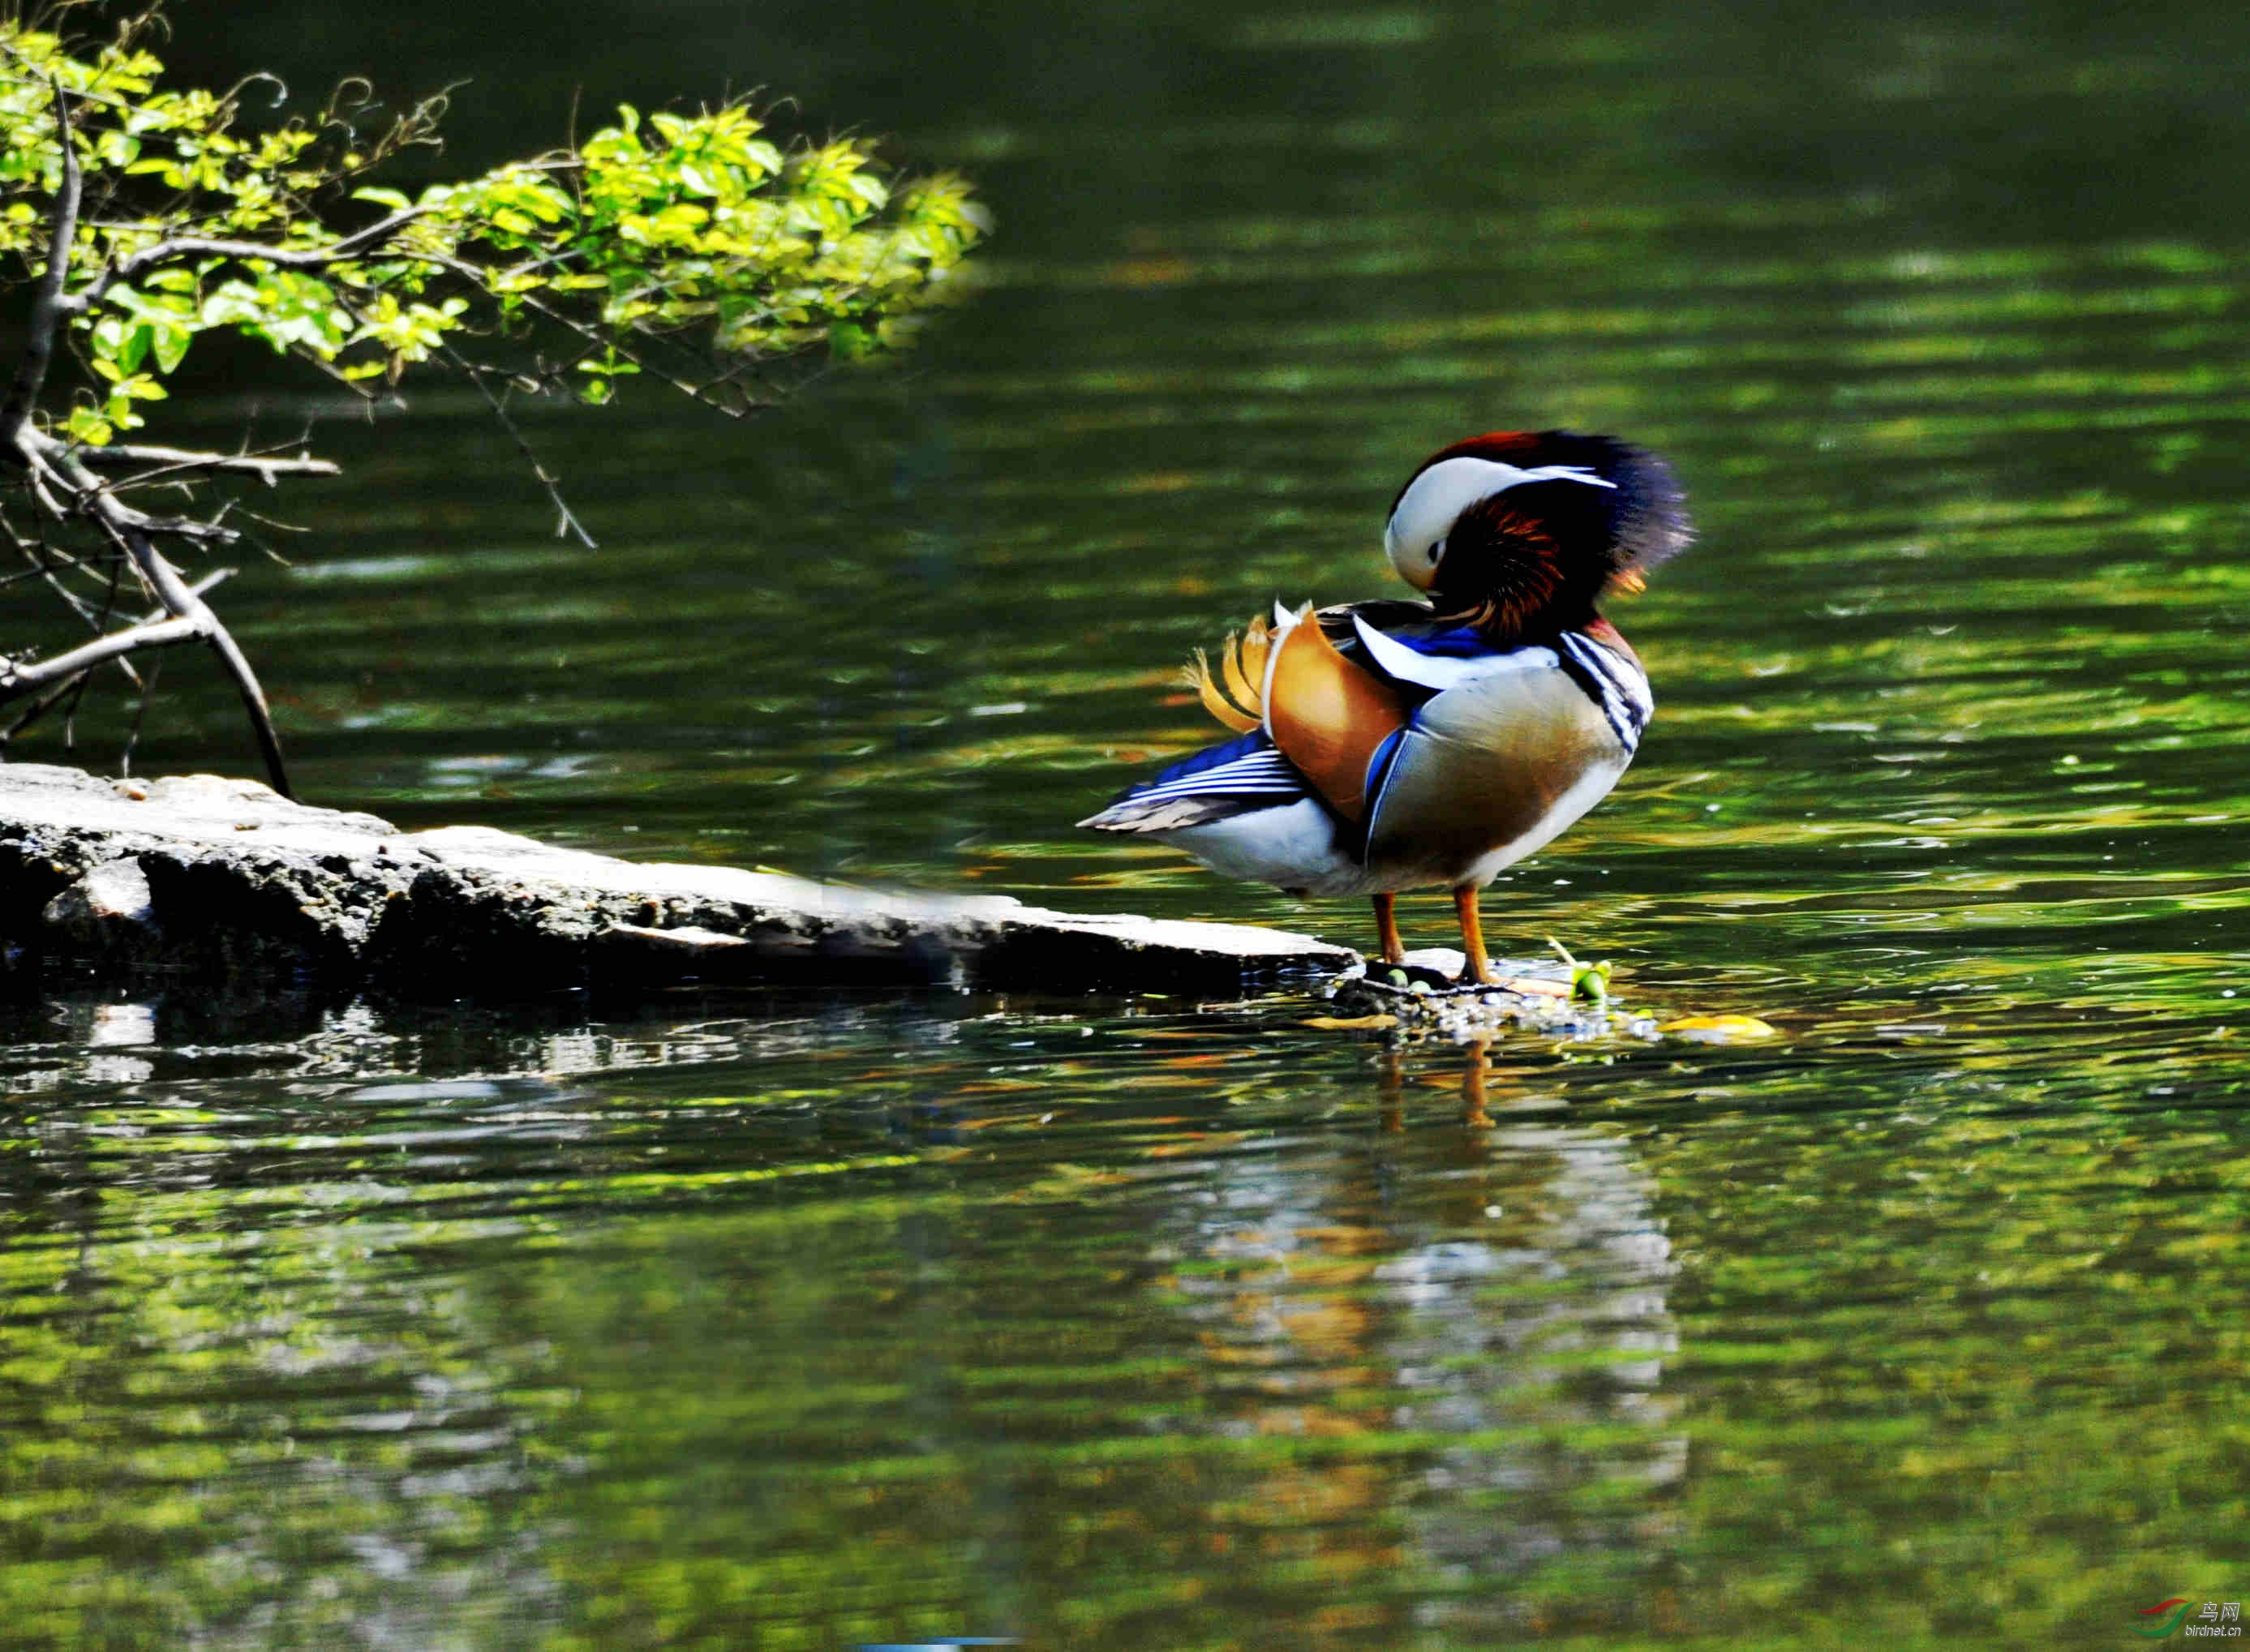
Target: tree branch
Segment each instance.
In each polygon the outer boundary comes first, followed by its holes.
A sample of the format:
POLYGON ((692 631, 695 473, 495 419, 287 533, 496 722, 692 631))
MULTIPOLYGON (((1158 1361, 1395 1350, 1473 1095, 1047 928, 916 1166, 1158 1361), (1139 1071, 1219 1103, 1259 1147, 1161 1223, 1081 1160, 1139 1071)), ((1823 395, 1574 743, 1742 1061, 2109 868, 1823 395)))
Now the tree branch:
POLYGON ((47 659, 26 663, 0 657, 0 703, 78 675, 107 661, 141 649, 166 646, 198 638, 203 630, 194 618, 180 617, 112 633, 47 659))
POLYGON ((294 797, 266 698, 248 661, 217 616, 139 527, 109 528, 169 611, 194 624, 218 657, 233 681, 252 724, 274 790, 285 797, 294 797))
POLYGON ((62 303, 70 313, 80 313, 103 299, 113 286, 131 281, 148 270, 178 259, 207 257, 261 261, 282 268, 316 269, 362 258, 430 209, 411 205, 324 246, 288 249, 259 242, 190 236, 159 241, 107 267, 89 288, 62 303))
MULTIPOLYGON (((79 446, 72 450, 74 458, 92 470, 111 470, 145 465, 156 468, 155 472, 203 472, 255 474, 270 486, 282 475, 336 476, 342 472, 333 462, 308 458, 272 458, 245 453, 221 454, 145 444, 114 444, 103 447, 79 446)), ((129 479, 138 482, 152 478, 145 475, 129 479)))
MULTIPOLYGON (((4 748, 82 684, 95 664, 87 664, 79 678, 64 679, 55 685, 21 713, 4 731, 0 731, 0 748, 4 748)), ((135 738, 149 700, 162 659, 151 664, 148 679, 134 678, 141 690, 135 719, 135 738)), ((200 595, 231 576, 233 570, 220 568, 196 582, 193 589, 200 595)), ((164 618, 161 608, 136 623, 139 628, 155 626, 164 618)), ((121 667, 131 671, 121 658, 121 667)))
POLYGON ((83 181, 71 135, 69 113, 59 81, 51 78, 50 83, 59 136, 62 176, 55 203, 46 267, 36 295, 22 357, 0 409, 0 441, 10 441, 26 421, 45 382, 52 356, 58 332, 71 306, 62 293, 75 243, 83 181))
POLYGON ((274 789, 285 797, 293 796, 267 700, 245 657, 215 613, 157 548, 151 533, 211 532, 205 525, 156 521, 121 503, 82 462, 70 446, 25 427, 17 432, 16 451, 38 482, 45 475, 62 483, 74 496, 69 507, 41 492, 50 509, 92 520, 133 564, 166 611, 180 620, 190 621, 218 657, 234 684, 250 719, 274 789))

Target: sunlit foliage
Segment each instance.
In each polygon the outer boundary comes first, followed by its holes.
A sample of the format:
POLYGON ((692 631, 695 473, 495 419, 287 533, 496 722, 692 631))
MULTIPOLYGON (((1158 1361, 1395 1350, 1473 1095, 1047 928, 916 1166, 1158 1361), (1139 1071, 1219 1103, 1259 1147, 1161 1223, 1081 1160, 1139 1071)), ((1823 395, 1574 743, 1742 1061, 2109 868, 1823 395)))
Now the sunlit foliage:
POLYGON ((54 34, 0 23, 0 251, 25 283, 44 273, 63 164, 55 99, 61 93, 86 191, 62 294, 90 379, 52 411, 59 431, 91 444, 138 427, 200 334, 238 331, 356 382, 397 379, 404 368, 501 335, 542 341, 514 375, 601 402, 659 339, 694 347, 709 366, 682 386, 740 407, 743 368, 825 347, 848 355, 898 344, 980 235, 983 216, 957 177, 897 178, 859 137, 784 147, 740 100, 690 114, 624 109, 580 144, 411 195, 372 182, 383 163, 438 138, 442 97, 385 117, 361 86, 349 86, 314 116, 245 131, 244 100, 262 80, 225 93, 166 88, 142 24, 96 49, 76 51, 54 34))
MULTIPOLYGON (((609 401, 619 377, 647 372, 730 414, 770 403, 807 363, 895 348, 983 231, 984 217, 958 178, 894 176, 859 137, 783 144, 742 100, 688 114, 625 108, 582 142, 413 195, 374 181, 385 162, 438 143, 443 95, 388 114, 355 81, 313 115, 251 120, 252 93, 280 88, 261 76, 224 93, 167 88, 148 16, 125 24, 107 44, 81 45, 17 18, 0 21, 0 285, 31 288, 26 341, 0 403, 0 462, 22 476, 40 527, 28 536, 0 515, 0 538, 95 636, 75 648, 0 657, 0 701, 32 697, 0 745, 58 703, 75 704, 89 673, 139 652, 197 639, 212 646, 236 685, 277 788, 288 781, 265 695, 241 650, 163 547, 224 546, 237 537, 222 499, 201 513, 149 514, 122 496, 156 482, 174 490, 223 475, 331 474, 335 467, 304 455, 198 452, 128 443, 204 334, 232 334, 259 341, 372 397, 425 363, 467 375, 504 421, 508 394, 566 392, 590 403, 609 401), (117 628, 136 590, 155 603, 146 619, 117 628)), ((549 475, 534 464, 566 530, 591 544, 549 475)))

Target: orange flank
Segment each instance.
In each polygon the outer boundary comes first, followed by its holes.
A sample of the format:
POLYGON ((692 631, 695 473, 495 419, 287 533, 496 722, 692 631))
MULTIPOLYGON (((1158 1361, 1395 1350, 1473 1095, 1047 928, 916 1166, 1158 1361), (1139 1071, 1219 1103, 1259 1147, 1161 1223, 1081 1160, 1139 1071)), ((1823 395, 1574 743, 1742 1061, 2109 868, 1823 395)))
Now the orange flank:
POLYGON ((1368 763, 1383 741, 1407 724, 1411 709, 1398 692, 1344 657, 1326 637, 1316 617, 1308 616, 1286 632, 1277 646, 1266 707, 1270 733, 1281 753, 1304 774, 1338 814, 1356 822, 1363 816, 1368 763))

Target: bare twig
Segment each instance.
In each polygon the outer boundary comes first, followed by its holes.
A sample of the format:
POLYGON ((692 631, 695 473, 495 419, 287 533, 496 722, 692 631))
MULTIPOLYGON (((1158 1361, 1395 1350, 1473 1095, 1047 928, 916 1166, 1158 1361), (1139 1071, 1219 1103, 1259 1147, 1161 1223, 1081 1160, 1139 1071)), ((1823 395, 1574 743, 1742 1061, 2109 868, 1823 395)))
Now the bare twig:
POLYGON ((24 427, 17 431, 16 451, 36 482, 47 478, 71 491, 73 499, 67 506, 43 488, 39 496, 65 518, 90 519, 132 564, 169 615, 193 623, 232 679, 250 719, 274 789, 285 796, 293 795, 266 698, 245 657, 215 613, 159 550, 151 534, 163 533, 204 539, 232 534, 206 524, 152 519, 124 504, 92 473, 67 444, 24 427))
POLYGON ((146 712, 152 700, 161 675, 163 656, 159 654, 150 662, 146 680, 135 705, 125 746, 120 760, 120 772, 121 776, 130 776, 132 762, 142 733, 146 712))
POLYGON ((561 492, 559 481, 546 470, 502 402, 485 382, 487 369, 467 361, 450 344, 440 346, 450 361, 475 385, 558 511, 556 537, 573 534, 587 549, 599 549, 598 545, 569 506, 561 492))
POLYGON ((146 465, 154 468, 148 473, 129 479, 136 485, 174 473, 215 472, 254 474, 270 486, 286 475, 333 476, 341 474, 340 467, 329 461, 308 458, 275 458, 247 453, 221 454, 146 444, 116 444, 102 447, 79 446, 72 450, 75 458, 93 470, 114 470, 146 465))
MULTIPOLYGON (((121 558, 110 561, 100 609, 93 627, 98 635, 105 634, 116 608, 121 588, 128 567, 121 558)), ((79 675, 71 692, 64 714, 65 744, 73 743, 76 714, 92 676, 90 672, 79 675)), ((130 658, 120 657, 116 662, 119 669, 137 689, 144 686, 140 673, 130 658)))
POLYGON ((0 731, 0 749, 3 747, 17 736, 39 720, 57 705, 70 695, 77 684, 85 680, 84 675, 67 680, 52 688, 35 700, 3 731, 0 731))
POLYGON ((45 660, 30 662, 0 659, 0 702, 77 676, 95 666, 141 649, 167 646, 201 637, 202 626, 192 617, 177 617, 150 625, 137 625, 96 639, 45 660))
MULTIPOLYGON (((100 662, 85 667, 79 676, 58 683, 27 708, 4 730, 0 730, 0 747, 5 747, 72 693, 100 662)), ((135 737, 158 674, 161 656, 152 664, 146 682, 140 685, 142 693, 134 724, 135 737)), ((200 595, 231 575, 232 569, 221 568, 197 582, 193 589, 200 595)), ((162 609, 145 616, 138 623, 142 627, 153 626, 164 619, 162 609)))
POLYGON ((274 790, 285 797, 293 796, 268 702, 250 664, 217 616, 158 550, 147 533, 136 527, 110 529, 169 610, 195 623, 233 681, 252 724, 274 790))
POLYGON ((88 581, 99 581, 101 576, 97 570, 47 541, 43 533, 36 547, 18 540, 17 547, 56 595, 93 630, 100 631, 100 624, 93 605, 71 589, 55 571, 54 563, 59 562, 88 581))

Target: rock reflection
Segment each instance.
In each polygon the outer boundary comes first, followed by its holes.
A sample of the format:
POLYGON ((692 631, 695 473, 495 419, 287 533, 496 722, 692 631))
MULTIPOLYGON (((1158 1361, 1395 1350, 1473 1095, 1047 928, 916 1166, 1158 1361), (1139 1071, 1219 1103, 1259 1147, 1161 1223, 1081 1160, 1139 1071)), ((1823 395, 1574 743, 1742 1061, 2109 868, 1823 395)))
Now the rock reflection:
POLYGON ((179 991, 122 1002, 91 990, 55 994, 0 1007, 0 1088, 17 1094, 210 1077, 345 1080, 411 1073, 465 1079, 574 1076, 625 1070, 683 1067, 805 1053, 896 1020, 912 1023, 916 1042, 947 1041, 990 1001, 964 994, 935 1002, 871 995, 845 999, 736 994, 714 997, 707 1005, 638 1002, 604 1004, 567 994, 554 1006, 426 1010, 354 999, 333 1003, 286 996, 252 1005, 212 1003, 185 986, 179 991))

